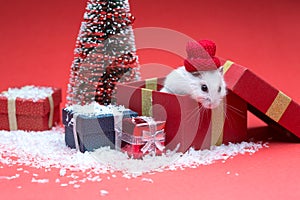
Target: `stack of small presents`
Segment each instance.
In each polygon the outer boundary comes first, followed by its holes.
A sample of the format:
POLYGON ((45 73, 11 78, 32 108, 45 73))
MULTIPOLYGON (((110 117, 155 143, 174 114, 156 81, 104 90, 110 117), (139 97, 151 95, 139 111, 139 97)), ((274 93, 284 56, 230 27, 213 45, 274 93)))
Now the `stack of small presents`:
POLYGON ((157 155, 162 153, 164 149, 165 134, 164 129, 165 121, 156 121, 150 117, 138 117, 137 113, 122 106, 110 105, 106 106, 100 105, 95 102, 84 106, 74 105, 63 109, 63 122, 65 126, 65 141, 68 147, 75 148, 83 152, 88 151, 92 151, 101 147, 109 146, 113 149, 117 149, 126 152, 131 157, 136 158, 140 158, 144 155, 153 153, 157 155))

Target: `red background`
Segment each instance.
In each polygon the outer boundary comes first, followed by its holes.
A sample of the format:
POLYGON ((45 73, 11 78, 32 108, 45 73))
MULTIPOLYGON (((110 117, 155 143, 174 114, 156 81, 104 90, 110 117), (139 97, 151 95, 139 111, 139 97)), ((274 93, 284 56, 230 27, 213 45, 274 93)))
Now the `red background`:
MULTIPOLYGON (((268 82, 300 103, 299 83, 300 40, 299 14, 300 2, 293 0, 263 0, 259 1, 241 0, 224 1, 220 0, 167 0, 159 1, 141 0, 131 2, 131 10, 137 19, 133 27, 163 27, 178 31, 197 39, 208 38, 214 40, 217 44, 217 54, 224 58, 230 59, 249 68, 268 82)), ((99 190, 104 188, 111 193, 105 198, 158 199, 176 199, 236 199, 240 198, 247 199, 257 198, 262 199, 295 199, 300 196, 300 186, 298 169, 300 165, 299 144, 283 143, 271 143, 269 149, 264 149, 252 156, 244 155, 228 161, 224 164, 220 163, 189 170, 163 173, 149 176, 154 180, 154 184, 141 182, 140 179, 128 180, 121 178, 94 184, 86 184, 80 189, 75 191, 71 188, 62 188, 55 184, 31 184, 29 180, 19 178, 15 181, 0 181, 0 199, 34 199, 75 198, 94 199, 99 196, 99 190), (239 176, 227 176, 226 171, 239 172, 239 176), (27 186, 20 190, 15 188, 21 182, 27 186), (131 190, 124 191, 127 185, 131 190)), ((41 85, 48 85, 62 88, 64 98, 68 80, 70 67, 73 57, 73 50, 86 4, 86 1, 72 0, 57 1, 17 0, 6 1, 2 0, 0 8, 0 90, 28 84, 41 85)), ((153 63, 162 63, 172 67, 181 66, 181 59, 169 53, 155 50, 138 50, 141 64, 153 63)), ((14 174, 15 167, 0 169, 0 176, 14 174)), ((249 124, 253 126, 261 124, 251 116, 249 124)), ((151 69, 145 67, 143 77, 149 76, 151 69)), ((57 172, 53 171, 45 176, 57 176, 57 172)))

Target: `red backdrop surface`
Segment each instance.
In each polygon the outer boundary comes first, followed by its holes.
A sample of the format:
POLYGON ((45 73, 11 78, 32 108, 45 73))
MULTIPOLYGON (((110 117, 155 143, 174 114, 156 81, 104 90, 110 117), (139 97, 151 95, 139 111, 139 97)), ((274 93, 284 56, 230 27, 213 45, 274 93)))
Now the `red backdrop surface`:
MULTIPOLYGON (((300 2, 292 0, 263 0, 259 1, 241 0, 226 1, 220 0, 188 0, 184 1, 176 0, 152 1, 148 0, 136 1, 131 0, 131 11, 136 17, 135 28, 152 27, 162 27, 177 31, 196 39, 208 38, 214 40, 217 44, 217 54, 224 58, 230 59, 249 68, 264 79, 300 103, 299 83, 300 43, 299 9, 300 2)), ((99 189, 107 189, 111 193, 105 198, 110 199, 123 198, 142 199, 209 199, 250 199, 254 198, 263 199, 297 199, 300 195, 299 184, 300 148, 299 144, 271 143, 270 148, 262 150, 252 156, 246 155, 237 157, 224 163, 218 163, 189 170, 163 173, 149 176, 154 180, 153 184, 140 182, 140 179, 128 180, 121 178, 92 184, 87 184, 78 190, 70 188, 62 188, 54 184, 33 184, 25 178, 14 181, 0 181, 0 199, 52 199, 57 198, 72 199, 96 199, 99 195, 99 189), (227 171, 238 172, 239 176, 226 176, 227 171), (21 182, 26 185, 20 190, 15 188, 21 182), (125 191, 125 187, 129 187, 129 191, 125 191)), ((2 0, 0 8, 0 91, 12 87, 30 84, 55 86, 63 88, 63 98, 65 97, 70 67, 73 57, 73 50, 86 4, 86 1, 78 0, 46 0, 42 1, 34 0, 16 0, 6 1, 2 0)), ((172 53, 160 50, 146 49, 139 49, 138 52, 142 66, 142 76, 164 75, 169 70, 182 64, 182 59, 172 53), (161 70, 153 72, 153 68, 147 63, 158 63, 168 66, 161 70)), ((5 167, 0 169, 0 176, 13 174, 16 169, 5 167)), ((250 126, 257 126, 261 123, 250 116, 250 126)), ((53 171, 44 176, 57 177, 58 171, 53 171)))

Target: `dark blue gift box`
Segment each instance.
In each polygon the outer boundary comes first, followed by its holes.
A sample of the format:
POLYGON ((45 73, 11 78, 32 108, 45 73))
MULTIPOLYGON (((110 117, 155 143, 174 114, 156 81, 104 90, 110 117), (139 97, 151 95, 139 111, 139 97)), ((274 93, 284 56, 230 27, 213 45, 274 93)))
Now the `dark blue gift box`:
MULTIPOLYGON (((80 151, 83 152, 88 151, 92 151, 100 147, 109 146, 113 149, 115 148, 115 137, 114 122, 114 118, 113 114, 106 114, 90 116, 84 115, 79 114, 76 119, 76 125, 78 145, 80 151)), ((63 108, 62 115, 63 123, 65 126, 65 144, 71 148, 76 148, 76 143, 74 138, 73 129, 74 121, 73 116, 73 112, 63 108)), ((128 109, 123 111, 123 118, 137 117, 137 113, 132 111, 128 109)))

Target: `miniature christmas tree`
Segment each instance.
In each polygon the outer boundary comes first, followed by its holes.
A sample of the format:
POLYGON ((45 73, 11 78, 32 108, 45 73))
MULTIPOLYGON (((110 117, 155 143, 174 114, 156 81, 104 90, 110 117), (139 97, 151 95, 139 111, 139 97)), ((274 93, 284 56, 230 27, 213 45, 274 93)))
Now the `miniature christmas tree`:
POLYGON ((116 81, 125 82, 138 80, 138 67, 133 31, 131 26, 134 20, 134 16, 130 13, 128 0, 88 0, 86 10, 77 40, 74 52, 75 56, 71 67, 70 78, 68 87, 67 102, 68 105, 77 104, 84 105, 95 101, 103 105, 107 105, 111 103, 112 96, 114 93, 116 81))

